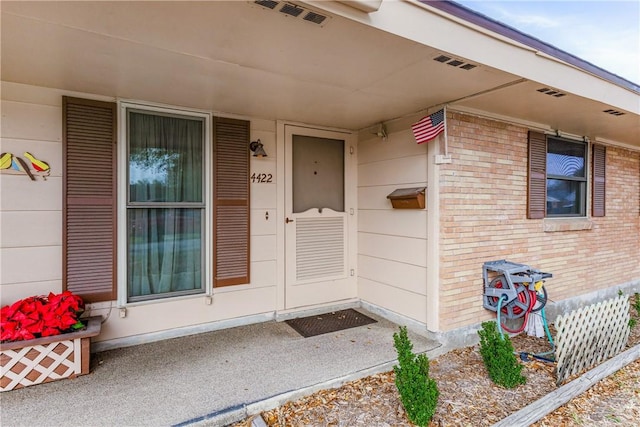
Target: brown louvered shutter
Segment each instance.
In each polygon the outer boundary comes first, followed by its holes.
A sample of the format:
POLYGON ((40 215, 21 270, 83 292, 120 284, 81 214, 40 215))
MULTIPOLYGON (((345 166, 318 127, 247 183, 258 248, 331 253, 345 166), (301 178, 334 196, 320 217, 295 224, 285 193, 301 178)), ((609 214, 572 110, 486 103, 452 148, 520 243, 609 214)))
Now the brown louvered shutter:
POLYGON ((605 217, 606 186, 606 147, 599 145, 593 145, 593 172, 592 195, 592 217, 605 217))
POLYGON ((249 235, 249 131, 249 121, 224 118, 214 118, 214 207, 213 211, 214 221, 214 286, 223 286, 249 283, 249 264, 250 260, 249 235))
POLYGON ((63 97, 63 159, 64 163, 63 242, 63 280, 64 288, 79 295, 87 302, 116 300, 116 104, 68 97, 63 97))
POLYGON ((528 190, 528 196, 527 217, 530 219, 540 219, 545 217, 546 211, 546 161, 547 149, 546 136, 542 133, 529 131, 529 145, 528 190))

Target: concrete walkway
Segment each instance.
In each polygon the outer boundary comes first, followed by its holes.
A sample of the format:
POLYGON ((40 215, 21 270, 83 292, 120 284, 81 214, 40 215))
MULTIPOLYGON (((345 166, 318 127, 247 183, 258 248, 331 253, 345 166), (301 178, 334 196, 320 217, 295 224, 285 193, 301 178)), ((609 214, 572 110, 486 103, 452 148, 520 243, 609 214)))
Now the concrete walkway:
MULTIPOLYGON (((396 358, 392 336, 399 326, 363 310, 358 310, 379 321, 374 324, 304 339, 284 322, 270 322, 240 327, 92 354, 92 371, 89 375, 2 393, 1 398, 0 421, 1 426, 130 426, 201 425, 222 426, 244 418, 248 410, 254 412, 316 391, 379 372, 391 370, 396 358)), ((442 352, 438 343, 410 332, 415 352, 426 352, 430 358, 442 352)))

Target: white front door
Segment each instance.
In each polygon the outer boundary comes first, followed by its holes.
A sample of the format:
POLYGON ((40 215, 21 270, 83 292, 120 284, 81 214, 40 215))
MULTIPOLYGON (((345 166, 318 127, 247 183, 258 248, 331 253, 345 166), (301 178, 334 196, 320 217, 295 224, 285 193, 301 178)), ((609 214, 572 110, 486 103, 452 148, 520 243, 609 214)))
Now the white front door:
POLYGON ((296 126, 285 125, 285 247, 286 254, 285 309, 327 303, 356 297, 356 283, 353 270, 355 225, 355 185, 351 183, 353 146, 351 134, 296 126))

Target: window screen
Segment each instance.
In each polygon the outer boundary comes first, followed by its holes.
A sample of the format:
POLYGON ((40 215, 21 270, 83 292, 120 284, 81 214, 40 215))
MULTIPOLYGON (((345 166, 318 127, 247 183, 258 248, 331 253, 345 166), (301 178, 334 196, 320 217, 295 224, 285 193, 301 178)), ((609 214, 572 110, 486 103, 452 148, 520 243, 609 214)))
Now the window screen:
POLYGON ((339 140, 306 136, 294 135, 292 143, 293 177, 293 213, 299 213, 314 208, 322 209, 327 208, 340 212, 344 212, 344 140, 339 140))

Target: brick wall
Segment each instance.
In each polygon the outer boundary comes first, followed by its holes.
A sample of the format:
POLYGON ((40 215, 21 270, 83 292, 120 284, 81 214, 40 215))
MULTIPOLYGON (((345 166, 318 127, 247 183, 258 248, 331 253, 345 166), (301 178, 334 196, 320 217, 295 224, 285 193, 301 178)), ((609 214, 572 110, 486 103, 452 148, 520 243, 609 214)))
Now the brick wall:
POLYGON ((607 145, 606 217, 591 219, 591 230, 544 232, 554 220, 530 220, 526 218, 527 194, 527 128, 460 113, 448 113, 448 142, 454 163, 441 166, 440 184, 441 246, 440 326, 443 332, 495 317, 494 313, 482 308, 482 265, 484 261, 502 259, 526 264, 555 274, 546 284, 550 300, 557 301, 613 286, 640 279, 640 152, 607 145))

